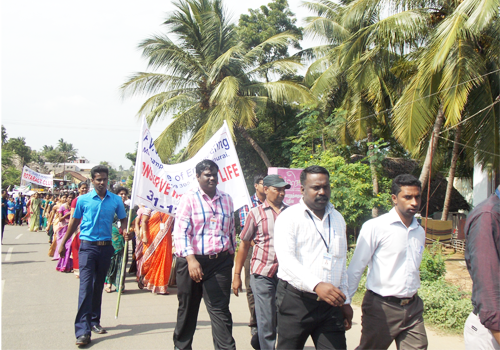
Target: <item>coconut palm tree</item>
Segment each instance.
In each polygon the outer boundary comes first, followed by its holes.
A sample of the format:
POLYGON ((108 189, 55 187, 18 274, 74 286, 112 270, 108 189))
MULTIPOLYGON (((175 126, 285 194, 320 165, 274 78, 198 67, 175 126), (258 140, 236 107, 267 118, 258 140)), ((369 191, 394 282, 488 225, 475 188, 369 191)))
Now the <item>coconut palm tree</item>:
MULTIPOLYGON (((340 140, 367 140, 370 153, 374 151, 374 129, 389 131, 389 121, 390 113, 386 113, 392 107, 401 86, 401 80, 392 70, 404 57, 406 45, 415 45, 427 29, 428 13, 419 8, 404 9, 398 3, 388 17, 383 18, 380 13, 389 2, 369 0, 345 1, 338 4, 328 0, 319 0, 314 2, 305 2, 304 5, 317 14, 307 19, 308 24, 305 29, 306 33, 325 39, 328 44, 305 52, 317 59, 309 67, 306 78, 311 85, 312 92, 319 96, 325 96, 335 86, 345 84, 344 95, 336 97, 341 101, 338 105, 347 112, 344 125, 339 124, 340 140)), ((374 157, 369 157, 372 174, 373 194, 377 195, 379 191, 377 170, 374 157)), ((372 215, 377 217, 379 209, 373 208, 372 215)))
MULTIPOLYGON (((411 79, 396 106, 393 119, 395 135, 408 148, 417 150, 429 144, 420 178, 422 185, 426 185, 432 158, 442 132, 441 127, 457 127, 455 134, 455 143, 460 142, 460 138, 467 140, 468 146, 480 150, 492 150, 485 152, 477 151, 469 152, 471 158, 480 164, 492 163, 498 167, 500 150, 499 115, 498 106, 494 106, 495 100, 499 94, 498 74, 489 74, 500 70, 500 45, 499 0, 466 0, 456 4, 431 34, 429 42, 416 58, 417 72, 411 79), (465 130, 462 137, 462 123, 465 130)), ((457 145, 453 148, 452 161, 448 178, 449 184, 445 201, 442 219, 446 221, 459 148, 457 145)))
POLYGON ((275 70, 285 73, 294 73, 301 65, 297 58, 283 58, 259 65, 257 58, 269 47, 283 48, 296 39, 295 35, 286 32, 274 36, 250 49, 237 40, 237 36, 234 26, 230 23, 221 0, 180 0, 174 4, 177 9, 163 22, 169 29, 167 35, 158 35, 145 40, 139 45, 148 61, 148 66, 154 71, 136 73, 120 88, 125 96, 143 94, 149 96, 138 112, 138 116, 145 116, 150 125, 162 119, 173 116, 172 121, 155 142, 160 157, 165 160, 171 156, 186 136, 188 141, 184 156, 193 156, 201 147, 222 125, 225 120, 232 134, 236 129, 249 141, 268 167, 272 166, 265 153, 248 134, 246 130, 254 127, 256 122, 256 108, 265 108, 268 100, 281 104, 289 102, 304 102, 312 97, 307 88, 292 81, 258 81, 263 72, 275 70))

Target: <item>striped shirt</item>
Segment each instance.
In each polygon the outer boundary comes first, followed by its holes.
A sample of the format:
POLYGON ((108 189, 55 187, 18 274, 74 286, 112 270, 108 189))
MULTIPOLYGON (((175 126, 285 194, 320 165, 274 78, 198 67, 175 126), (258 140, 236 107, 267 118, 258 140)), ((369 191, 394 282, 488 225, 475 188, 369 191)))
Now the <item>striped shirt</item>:
POLYGON ((216 189, 216 193, 212 199, 198 187, 187 192, 181 198, 176 213, 174 229, 173 233, 176 251, 176 256, 185 257, 189 255, 211 255, 220 253, 228 250, 232 255, 235 250, 235 233, 232 198, 227 194, 216 189))
POLYGON ((347 242, 345 220, 330 202, 325 209, 325 214, 321 220, 306 206, 302 198, 298 204, 291 206, 278 217, 275 224, 275 248, 279 266, 278 277, 301 291, 314 293, 314 288, 321 282, 329 283, 341 290, 347 298, 345 303, 350 305, 346 264, 347 242), (332 255, 332 264, 330 270, 324 269, 322 265, 325 252, 332 255))
MULTIPOLYGON (((244 205, 239 211, 240 225, 242 229, 244 228, 246 220, 247 217, 250 209, 247 205, 244 205)), ((252 196, 251 195, 252 208, 254 208, 262 204, 256 193, 252 196)))
POLYGON ((277 214, 266 200, 263 204, 251 209, 246 219, 245 227, 240 235, 241 239, 245 241, 254 241, 255 243, 251 264, 251 273, 265 276, 272 277, 276 274, 278 267, 278 263, 274 247, 274 227, 275 221, 279 214, 288 207, 285 203, 277 214))

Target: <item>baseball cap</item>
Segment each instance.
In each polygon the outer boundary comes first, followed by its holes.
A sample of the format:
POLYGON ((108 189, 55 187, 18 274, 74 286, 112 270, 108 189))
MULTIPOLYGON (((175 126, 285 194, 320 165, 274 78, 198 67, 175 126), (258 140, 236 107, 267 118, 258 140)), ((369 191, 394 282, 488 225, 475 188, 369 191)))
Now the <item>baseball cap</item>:
POLYGON ((273 175, 269 175, 264 178, 263 181, 263 185, 267 187, 271 186, 280 188, 282 187, 286 187, 284 188, 288 189, 292 186, 286 182, 285 181, 282 176, 274 174, 273 175))

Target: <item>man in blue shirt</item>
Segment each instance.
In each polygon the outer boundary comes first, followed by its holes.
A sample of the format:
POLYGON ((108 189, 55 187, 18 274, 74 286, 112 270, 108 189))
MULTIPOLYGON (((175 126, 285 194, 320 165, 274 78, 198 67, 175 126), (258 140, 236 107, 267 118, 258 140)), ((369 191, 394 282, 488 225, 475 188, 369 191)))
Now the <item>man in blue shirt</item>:
POLYGON ((15 201, 15 223, 20 226, 22 225, 23 209, 23 200, 24 202, 23 196, 20 192, 19 194, 15 201))
MULTIPOLYGON (((118 196, 107 190, 108 178, 108 168, 101 164, 91 169, 91 179, 94 189, 89 193, 79 197, 66 234, 61 242, 59 250, 61 256, 65 256, 65 245, 80 223, 80 237, 81 243, 79 253, 80 287, 79 291, 78 310, 75 322, 76 345, 81 346, 89 344, 91 340, 91 331, 98 334, 103 334, 107 332, 100 324, 102 293, 106 276, 114 250, 112 243, 112 224, 115 213, 121 223, 121 228, 126 228, 127 223, 126 214, 121 197, 118 196)), ((129 238, 125 229, 119 229, 127 242, 129 238)))

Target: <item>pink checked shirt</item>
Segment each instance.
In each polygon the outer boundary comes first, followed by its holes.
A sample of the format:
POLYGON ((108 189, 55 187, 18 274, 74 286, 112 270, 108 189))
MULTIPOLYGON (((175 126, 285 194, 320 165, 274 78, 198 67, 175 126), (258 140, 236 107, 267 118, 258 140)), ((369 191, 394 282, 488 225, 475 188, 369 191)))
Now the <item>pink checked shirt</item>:
POLYGON ((189 191, 182 196, 176 212, 174 231, 173 233, 176 251, 176 256, 185 257, 192 254, 197 255, 211 255, 223 252, 228 250, 231 255, 235 252, 235 241, 236 243, 232 198, 227 194, 217 189, 215 195, 212 199, 199 187, 189 191), (211 218, 215 218, 216 222, 214 227, 211 230, 210 225, 211 218))

